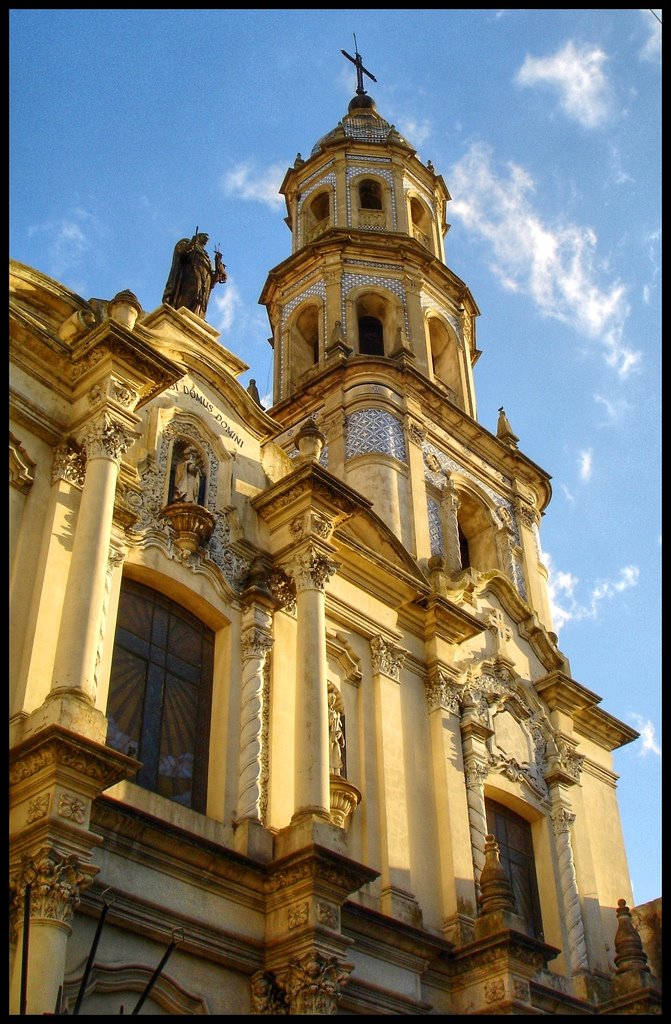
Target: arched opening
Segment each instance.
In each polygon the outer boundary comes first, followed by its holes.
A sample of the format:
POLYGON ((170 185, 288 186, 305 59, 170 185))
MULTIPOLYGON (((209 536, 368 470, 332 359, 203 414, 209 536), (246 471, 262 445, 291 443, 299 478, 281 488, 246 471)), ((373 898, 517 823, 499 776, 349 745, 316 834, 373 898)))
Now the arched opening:
POLYGON ((361 354, 372 355, 384 355, 384 335, 383 326, 379 319, 373 316, 365 315, 359 317, 358 323, 359 333, 359 350, 361 354))
POLYGON ((291 326, 289 334, 289 362, 291 370, 291 385, 295 386, 300 377, 308 370, 318 363, 320 354, 319 331, 320 307, 317 303, 310 303, 302 308, 295 318, 291 326))
POLYGON ((543 938, 542 920, 531 829, 529 822, 505 806, 486 797, 485 802, 488 832, 494 835, 499 845, 500 862, 505 871, 511 886, 515 905, 515 911, 524 921, 531 935, 539 939, 543 938))
POLYGON ((494 525, 486 507, 470 491, 459 488, 459 505, 457 516, 462 569, 469 567, 481 572, 499 568, 494 525))
POLYGON ((328 191, 324 190, 315 195, 308 203, 305 212, 305 242, 307 243, 322 234, 330 225, 330 196, 328 191))
POLYGON ((432 370, 434 379, 446 388, 451 401, 463 408, 463 401, 458 344, 455 338, 442 321, 433 315, 428 322, 428 328, 432 370))
POLYGON ((372 355, 383 356, 389 352, 394 338, 399 314, 390 299, 383 295, 375 292, 368 292, 360 295, 354 304, 354 310, 358 331, 358 352, 363 355, 372 355))
POLYGON ((135 780, 137 785, 204 813, 206 805, 207 776, 213 667, 214 633, 210 628, 175 602, 155 590, 133 580, 124 579, 121 587, 107 707, 108 728, 107 745, 142 762, 135 780))
POLYGON ((364 179, 359 184, 359 204, 361 209, 381 211, 383 209, 382 196, 382 189, 380 183, 373 179, 364 179))
POLYGON ((431 219, 427 210, 424 206, 416 197, 412 197, 410 201, 410 209, 411 231, 412 236, 424 245, 427 249, 432 249, 431 236, 431 219))

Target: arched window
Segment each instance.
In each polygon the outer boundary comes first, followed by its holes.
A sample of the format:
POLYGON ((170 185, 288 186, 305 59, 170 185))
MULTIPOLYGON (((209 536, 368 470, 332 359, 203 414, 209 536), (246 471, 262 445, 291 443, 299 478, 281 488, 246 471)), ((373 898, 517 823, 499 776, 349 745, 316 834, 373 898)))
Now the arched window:
POLYGON ((307 243, 322 234, 330 225, 330 200, 328 191, 320 191, 309 203, 305 212, 305 242, 307 243))
POLYGON ((372 179, 365 179, 359 183, 359 201, 361 209, 376 210, 383 210, 382 197, 382 192, 380 183, 372 179))
POLYGON ((214 642, 213 631, 180 606, 161 594, 137 582, 125 580, 121 589, 108 701, 108 745, 143 762, 135 781, 144 788, 199 811, 205 812, 214 642))
POLYGON ((461 378, 459 349, 456 341, 441 319, 431 316, 428 323, 428 329, 432 371, 435 380, 446 387, 449 399, 463 409, 463 390, 461 378))
POLYGON ((490 799, 485 799, 488 832, 495 836, 499 846, 501 864, 505 870, 512 888, 515 905, 515 912, 522 917, 531 935, 539 939, 543 938, 542 922, 530 823, 506 807, 490 799))
POLYGON ((289 359, 291 386, 295 386, 303 374, 319 362, 320 347, 319 338, 320 306, 316 303, 311 303, 302 308, 291 324, 289 332, 289 359))
POLYGON ((495 536, 495 528, 490 514, 484 504, 465 488, 460 487, 458 495, 459 501, 457 520, 462 568, 469 567, 480 572, 484 572, 500 568, 495 536))
POLYGON ((364 315, 359 317, 358 325, 359 329, 359 350, 361 354, 372 355, 384 355, 383 325, 375 316, 364 315))
POLYGON ((413 237, 419 241, 428 249, 432 249, 431 236, 431 223, 429 215, 427 211, 421 202, 417 198, 413 197, 410 202, 411 232, 413 237))

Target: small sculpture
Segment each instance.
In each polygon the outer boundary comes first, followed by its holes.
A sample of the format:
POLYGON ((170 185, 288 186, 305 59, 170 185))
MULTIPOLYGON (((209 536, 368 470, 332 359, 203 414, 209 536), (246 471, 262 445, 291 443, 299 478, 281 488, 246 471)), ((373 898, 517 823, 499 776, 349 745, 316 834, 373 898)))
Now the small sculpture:
POLYGON ((261 401, 258 389, 256 383, 255 379, 251 378, 249 382, 247 389, 248 393, 255 403, 262 409, 264 408, 261 401))
POLYGON ((207 233, 199 232, 198 228, 191 239, 181 239, 175 246, 172 264, 165 288, 162 302, 176 309, 185 307, 204 320, 212 287, 218 283, 226 283, 227 277, 220 250, 215 249, 215 264, 214 269, 205 247, 209 238, 207 233))
POLYGON ((330 773, 341 775, 344 766, 343 755, 345 744, 345 740, 342 725, 342 718, 337 706, 337 698, 335 693, 331 692, 328 698, 330 751, 329 757, 330 765, 330 773))
POLYGON ((184 451, 182 457, 175 466, 173 501, 198 503, 201 479, 201 471, 196 450, 188 446, 184 451))

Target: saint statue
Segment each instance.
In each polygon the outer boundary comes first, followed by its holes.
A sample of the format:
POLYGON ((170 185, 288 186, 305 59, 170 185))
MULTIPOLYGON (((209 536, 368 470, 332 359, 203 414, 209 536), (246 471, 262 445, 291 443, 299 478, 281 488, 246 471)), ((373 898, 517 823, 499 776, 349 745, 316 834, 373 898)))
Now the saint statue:
POLYGON ((218 283, 226 282, 227 276, 221 253, 215 249, 215 265, 213 269, 210 258, 205 248, 210 235, 197 231, 191 239, 181 239, 175 246, 172 264, 164 292, 162 302, 176 309, 184 306, 204 320, 212 287, 218 283))
POLYGON ((189 502, 198 503, 201 479, 201 471, 196 450, 190 447, 185 449, 181 459, 177 463, 175 467, 173 501, 189 502))
POLYGON ((344 765, 343 756, 345 741, 341 715, 337 706, 337 698, 335 692, 330 692, 328 698, 329 726, 329 762, 331 774, 341 775, 344 765))

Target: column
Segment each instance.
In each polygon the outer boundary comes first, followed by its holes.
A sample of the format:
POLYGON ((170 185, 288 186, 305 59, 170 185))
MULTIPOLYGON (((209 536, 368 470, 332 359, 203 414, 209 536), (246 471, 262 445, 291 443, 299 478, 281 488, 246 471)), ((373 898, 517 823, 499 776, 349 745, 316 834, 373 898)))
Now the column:
POLYGON ((263 681, 265 665, 273 643, 271 628, 271 614, 257 604, 243 611, 242 632, 241 736, 240 741, 239 774, 236 821, 246 818, 261 822, 262 782, 263 681))
POLYGON ((443 934, 446 939, 459 945, 473 938, 473 922, 477 918, 467 796, 463 780, 464 771, 460 730, 460 702, 463 690, 454 681, 454 675, 442 668, 436 668, 430 675, 426 685, 438 831, 438 852, 441 876, 443 925, 443 934))
POLYGON ((380 635, 371 640, 371 646, 377 741, 381 843, 381 907, 383 912, 417 926, 421 926, 421 911, 411 891, 410 852, 408 838, 408 820, 400 678, 400 669, 407 653, 380 635))
POLYGON ((12 886, 13 894, 11 925, 16 938, 16 951, 10 983, 9 1014, 14 1015, 20 1014, 22 1009, 22 994, 25 988, 25 1013, 31 1015, 52 1014, 64 975, 67 941, 71 931, 69 923, 80 894, 90 883, 98 869, 89 865, 82 865, 76 856, 62 854, 52 846, 43 846, 33 859, 25 858, 12 886), (24 954, 25 899, 26 884, 30 884, 30 910, 28 918, 27 956, 24 954))
POLYGON ((114 421, 109 414, 104 413, 87 425, 79 440, 87 454, 86 475, 77 520, 55 661, 50 698, 60 694, 74 694, 91 705, 95 704, 95 677, 100 638, 100 626, 104 609, 106 581, 117 475, 121 457, 136 437, 128 428, 114 421))
POLYGON ((337 567, 314 543, 309 542, 301 548, 287 568, 295 581, 297 614, 295 731, 295 808, 293 818, 306 813, 313 813, 330 821, 329 740, 325 606, 325 586, 337 567))
POLYGON ((568 949, 571 973, 589 972, 589 963, 571 841, 571 827, 576 817, 562 802, 555 786, 551 788, 551 797, 553 805, 551 816, 558 860, 563 914, 568 937, 568 949))
POLYGON ((457 491, 449 477, 446 477, 445 484, 442 491, 441 506, 443 514, 443 534, 445 554, 446 572, 450 575, 460 572, 463 568, 462 564, 458 522, 458 513, 460 502, 457 491))
POLYGON ((537 614, 540 621, 545 628, 552 631, 553 627, 547 583, 548 573, 542 559, 539 530, 540 516, 536 509, 519 495, 515 495, 514 508, 517 521, 529 593, 527 600, 537 614))
POLYGON ((486 740, 494 734, 480 719, 476 705, 470 692, 465 698, 462 709, 461 731, 464 762, 464 770, 473 866, 476 889, 476 897, 479 898, 479 879, 485 863, 485 837, 488 833, 486 819, 484 792, 484 782, 489 773, 488 756, 486 740))

